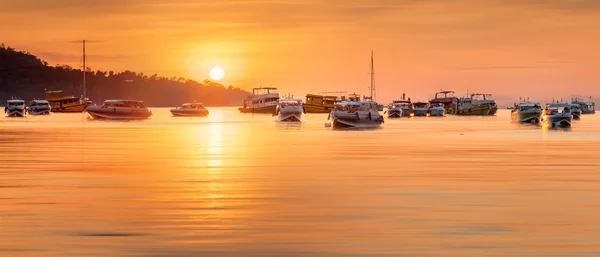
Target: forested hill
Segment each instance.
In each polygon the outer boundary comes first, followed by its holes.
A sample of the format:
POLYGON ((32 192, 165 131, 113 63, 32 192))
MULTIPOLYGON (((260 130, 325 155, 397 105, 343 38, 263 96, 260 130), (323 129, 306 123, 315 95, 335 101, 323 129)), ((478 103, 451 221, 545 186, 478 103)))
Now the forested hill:
MULTIPOLYGON (((185 102, 197 101, 212 106, 240 105, 249 93, 233 86, 226 87, 214 82, 206 81, 202 83, 192 80, 174 77, 170 78, 127 71, 116 73, 112 71, 94 71, 88 68, 86 74, 87 95, 95 104, 100 104, 107 99, 128 99, 143 100, 149 106, 177 106, 185 102)), ((82 96, 82 71, 65 65, 49 66, 47 62, 25 51, 18 51, 3 44, 0 47, 0 105, 4 105, 4 100, 16 97, 26 100, 45 98, 45 90, 56 90, 61 89, 66 91, 71 95, 82 96)))

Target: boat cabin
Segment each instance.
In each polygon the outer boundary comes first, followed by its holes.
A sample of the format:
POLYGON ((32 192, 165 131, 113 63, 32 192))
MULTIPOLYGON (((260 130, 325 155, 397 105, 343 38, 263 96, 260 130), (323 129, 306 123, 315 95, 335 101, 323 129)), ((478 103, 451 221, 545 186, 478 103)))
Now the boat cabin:
POLYGON ((416 102, 414 103, 413 104, 414 108, 427 108, 429 107, 429 103, 425 102, 416 102))
POLYGON ((431 102, 430 105, 431 108, 438 107, 445 108, 445 107, 444 103, 440 102, 431 102))
POLYGON ((492 97, 492 95, 490 94, 475 93, 471 95, 471 97, 473 100, 482 101, 489 101, 493 100, 492 97))
POLYGON ((334 110, 341 111, 366 111, 368 112, 373 111, 377 112, 378 111, 377 106, 374 102, 361 102, 351 101, 349 102, 341 102, 337 103, 334 110))
POLYGON ((302 104, 302 100, 301 99, 291 98, 283 98, 279 100, 279 104, 281 107, 292 106, 298 106, 302 104))
POLYGON ((142 101, 130 100, 106 100, 102 106, 100 107, 103 108, 113 108, 117 107, 126 108, 146 108, 143 103, 142 101))
POLYGON ((48 106, 50 105, 49 101, 45 100, 33 100, 30 102, 30 106, 48 106))
POLYGON ((548 115, 552 115, 560 112, 565 113, 570 113, 570 104, 560 103, 553 103, 555 104, 551 104, 547 105, 546 110, 546 114, 548 115))
POLYGON ((541 109, 541 104, 538 102, 520 102, 517 107, 519 110, 523 111, 531 109, 541 109))
POLYGON ((205 107, 200 103, 185 103, 178 109, 205 109, 205 107))
POLYGON ((11 99, 13 100, 8 100, 7 103, 7 107, 18 106, 25 105, 25 101, 23 100, 15 99, 11 99))

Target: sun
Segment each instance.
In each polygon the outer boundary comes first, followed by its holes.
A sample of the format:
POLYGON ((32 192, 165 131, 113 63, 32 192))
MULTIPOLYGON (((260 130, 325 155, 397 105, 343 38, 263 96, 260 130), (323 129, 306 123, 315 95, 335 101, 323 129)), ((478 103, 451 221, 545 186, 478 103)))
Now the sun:
POLYGON ((222 79, 224 76, 224 71, 221 67, 215 66, 217 67, 213 67, 210 71, 210 75, 211 79, 218 81, 222 79))

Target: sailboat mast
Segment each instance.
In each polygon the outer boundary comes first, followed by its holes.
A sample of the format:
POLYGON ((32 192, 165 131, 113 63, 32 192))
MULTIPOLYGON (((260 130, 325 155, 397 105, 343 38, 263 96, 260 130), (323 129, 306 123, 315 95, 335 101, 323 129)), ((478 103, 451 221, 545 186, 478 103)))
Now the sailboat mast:
POLYGON ((87 97, 86 94, 86 61, 85 44, 85 40, 83 40, 83 99, 81 99, 85 101, 87 97))
POLYGON ((373 100, 375 100, 374 98, 375 88, 374 71, 374 66, 373 51, 371 51, 371 71, 370 76, 371 74, 370 91, 370 95, 373 100))

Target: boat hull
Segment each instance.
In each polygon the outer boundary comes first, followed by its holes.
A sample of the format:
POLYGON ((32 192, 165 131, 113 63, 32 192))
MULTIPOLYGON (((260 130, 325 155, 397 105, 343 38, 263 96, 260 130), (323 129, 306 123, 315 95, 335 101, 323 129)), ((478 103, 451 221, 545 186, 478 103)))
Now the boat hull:
POLYGON ((412 112, 412 109, 410 108, 402 108, 402 117, 410 117, 412 112))
POLYGON ((469 115, 476 116, 486 116, 495 115, 497 111, 497 107, 493 107, 487 104, 482 104, 480 105, 474 105, 469 108, 459 108, 456 114, 458 115, 469 116, 469 115))
POLYGON ((381 126, 384 121, 382 116, 376 112, 369 112, 363 111, 355 112, 339 111, 335 111, 331 113, 331 117, 333 121, 333 128, 376 128, 381 126))
POLYGON ((537 123, 541 122, 542 110, 536 110, 534 111, 522 111, 512 112, 511 114, 514 120, 517 120, 518 122, 525 123, 537 123))
POLYGON ((286 107, 279 108, 278 119, 280 121, 297 122, 301 121, 302 113, 303 113, 302 108, 303 107, 297 106, 290 106, 286 107))
POLYGON ((440 117, 445 116, 446 110, 443 108, 434 107, 429 110, 431 118, 432 117, 440 117))
POLYGON ((266 106, 254 108, 244 108, 242 107, 238 108, 239 111, 243 113, 275 113, 277 105, 270 105, 268 106, 266 106))
POLYGON ((582 112, 580 111, 573 111, 571 112, 574 120, 580 120, 581 118, 582 112))
POLYGON ((50 114, 51 110, 51 109, 47 107, 43 107, 39 108, 30 107, 28 110, 28 114, 31 115, 46 115, 50 114))
POLYGON ((333 110, 334 106, 333 105, 329 106, 321 105, 309 104, 305 103, 304 105, 303 103, 303 107, 307 114, 308 113, 329 113, 333 110))
POLYGON ((402 117, 403 110, 399 108, 391 108, 393 109, 388 109, 388 117, 391 118, 397 118, 402 117))
POLYGON ((140 109, 134 108, 116 108, 88 107, 86 111, 93 119, 102 120, 142 120, 150 118, 152 116, 152 112, 146 109, 138 108, 140 109))
POLYGON ((546 118, 546 122, 548 122, 548 125, 552 127, 556 127, 567 128, 571 127, 572 117, 573 116, 569 113, 557 113, 559 114, 549 115, 546 118))
POLYGON ((7 110, 7 117, 24 117, 25 115, 25 111, 21 109, 13 109, 11 110, 7 110))
POLYGON ((416 108, 412 111, 414 112, 414 116, 417 117, 423 117, 427 116, 428 110, 427 108, 416 108))
POLYGON ((171 112, 173 116, 180 117, 200 117, 207 116, 209 113, 209 111, 205 109, 171 109, 170 112, 171 112))
POLYGON ((64 113, 71 113, 82 112, 86 110, 87 104, 76 104, 68 106, 56 106, 56 104, 55 103, 55 108, 54 106, 51 110, 51 112, 64 113))

